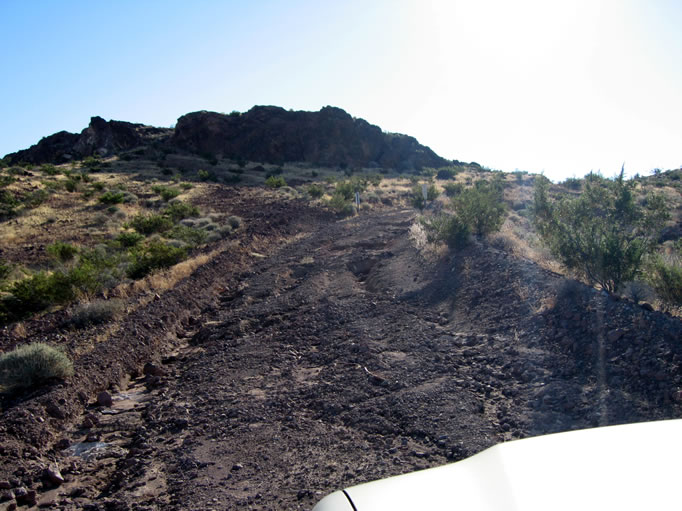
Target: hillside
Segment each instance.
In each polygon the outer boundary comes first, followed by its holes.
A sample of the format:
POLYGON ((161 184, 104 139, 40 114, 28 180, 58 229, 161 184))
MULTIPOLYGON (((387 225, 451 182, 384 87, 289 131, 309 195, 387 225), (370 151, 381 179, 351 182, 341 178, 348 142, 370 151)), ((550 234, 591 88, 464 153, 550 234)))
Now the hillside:
MULTIPOLYGON (((229 145, 222 137, 234 116, 191 114, 172 131, 103 121, 87 135, 60 136, 71 163, 6 165, 0 173, 3 212, 0 221, 3 313, 0 352, 37 341, 62 348, 73 362, 74 374, 0 395, 0 510, 34 502, 51 509, 308 509, 326 493, 348 485, 462 459, 500 441, 565 430, 682 416, 682 323, 675 308, 654 295, 633 297, 631 290, 610 294, 581 282, 552 256, 533 226, 533 193, 540 176, 494 172, 473 163, 425 166, 419 174, 405 174, 398 164, 365 165, 348 159, 358 148, 311 143, 300 153, 342 162, 323 166, 304 161, 267 161, 268 148, 255 160, 241 156, 263 141, 236 136, 229 145), (466 246, 456 250, 426 239, 419 217, 432 218, 451 208, 451 195, 498 186, 505 207, 500 232, 471 238, 466 246), (112 148, 109 157, 73 156, 83 146, 112 148), (422 183, 441 193, 419 211, 422 183), (202 136, 183 138, 183 123, 202 136), (360 189, 361 207, 352 206, 354 191, 360 189)), ((634 179, 635 200, 644 205, 653 190, 665 195, 671 216, 662 227, 656 250, 672 251, 679 238, 682 210, 681 170, 634 179)), ((548 186, 552 199, 580 196, 586 181, 571 180, 548 186)))

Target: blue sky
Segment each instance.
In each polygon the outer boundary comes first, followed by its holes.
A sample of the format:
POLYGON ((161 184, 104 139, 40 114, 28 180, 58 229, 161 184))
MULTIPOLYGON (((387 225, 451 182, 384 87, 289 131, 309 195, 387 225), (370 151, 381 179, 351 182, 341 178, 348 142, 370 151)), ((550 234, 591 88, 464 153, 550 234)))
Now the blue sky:
POLYGON ((543 171, 553 179, 583 175, 593 169, 613 176, 624 162, 628 174, 682 166, 682 1, 583 0, 556 2, 545 0, 410 1, 406 0, 324 1, 131 1, 103 2, 32 0, 1 0, 0 65, 4 75, 0 83, 0 155, 26 147, 59 130, 80 132, 94 116, 169 127, 183 113, 197 110, 244 111, 257 104, 279 105, 289 109, 316 110, 326 105, 337 106, 388 131, 410 134, 446 158, 472 161, 503 170, 543 171))

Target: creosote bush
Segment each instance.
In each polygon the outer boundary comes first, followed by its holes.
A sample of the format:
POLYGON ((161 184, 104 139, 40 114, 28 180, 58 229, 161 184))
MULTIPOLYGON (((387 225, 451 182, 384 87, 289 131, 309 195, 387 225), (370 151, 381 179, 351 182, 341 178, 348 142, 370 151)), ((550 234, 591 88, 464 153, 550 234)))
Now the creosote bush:
POLYGON ((84 328, 90 325, 95 325, 104 323, 112 320, 120 314, 123 310, 123 302, 120 300, 96 300, 78 305, 73 311, 69 320, 70 324, 77 328, 84 328))
POLYGON ((73 367, 71 361, 65 353, 58 349, 42 343, 34 343, 22 346, 0 356, 0 390, 10 391, 33 388, 52 379, 63 379, 73 374, 73 367))
POLYGON ((280 176, 269 176, 265 181, 265 185, 269 187, 274 189, 279 188, 286 186, 286 182, 284 178, 280 176))
POLYGON ((466 246, 469 242, 470 229, 468 225, 455 215, 441 214, 436 216, 420 218, 420 222, 426 233, 428 242, 445 242, 449 248, 457 250, 466 246))

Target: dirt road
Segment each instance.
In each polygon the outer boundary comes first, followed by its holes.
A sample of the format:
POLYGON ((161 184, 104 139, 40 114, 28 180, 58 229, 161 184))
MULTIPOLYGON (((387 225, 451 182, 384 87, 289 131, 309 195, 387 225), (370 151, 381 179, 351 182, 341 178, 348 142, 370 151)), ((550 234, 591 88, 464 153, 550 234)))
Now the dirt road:
POLYGON ((68 482, 41 498, 65 509, 310 509, 324 494, 349 485, 462 459, 498 442, 555 431, 681 416, 681 322, 580 286, 567 284, 559 277, 478 241, 460 254, 429 262, 413 246, 408 235, 414 211, 392 210, 340 221, 324 222, 266 257, 252 253, 257 262, 248 270, 217 284, 223 288, 215 303, 184 323, 186 346, 151 367, 124 392, 114 397, 113 407, 94 407, 89 411, 99 423, 87 429, 91 447, 102 444, 89 460, 58 453, 68 482))

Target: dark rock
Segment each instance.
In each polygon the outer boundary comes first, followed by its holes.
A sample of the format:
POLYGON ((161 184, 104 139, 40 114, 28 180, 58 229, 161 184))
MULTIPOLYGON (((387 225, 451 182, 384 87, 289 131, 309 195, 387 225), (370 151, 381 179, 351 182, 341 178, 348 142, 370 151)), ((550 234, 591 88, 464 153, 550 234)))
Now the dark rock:
POLYGON ((111 407, 113 403, 112 396, 106 391, 101 391, 97 396, 97 401, 98 405, 107 407, 111 407))
POLYGON ((371 161, 383 167, 406 170, 417 169, 427 166, 437 167, 447 165, 447 161, 409 136, 385 133, 378 127, 351 116, 340 108, 326 107, 317 112, 289 111, 275 106, 257 106, 240 115, 227 115, 205 111, 190 113, 179 118, 171 142, 174 146, 197 153, 276 164, 287 162, 307 162, 324 166, 367 166, 371 161))
POLYGON ((239 463, 237 463, 233 465, 232 468, 233 471, 237 471, 243 469, 243 464, 239 463))
POLYGON ((10 490, 6 491, 4 491, 0 492, 0 502, 3 502, 16 499, 15 498, 15 493, 10 490))
POLYGON ((653 306, 650 304, 646 302, 642 302, 641 304, 640 302, 640 307, 648 311, 653 312, 654 310, 653 306))
POLYGON ((149 362, 145 364, 143 370, 143 374, 147 375, 156 376, 167 376, 167 371, 161 367, 149 362))
POLYGON ((51 416, 58 419, 64 419, 66 416, 64 412, 60 406, 53 402, 49 402, 46 406, 46 412, 51 416))
POLYGON ((11 485, 9 481, 5 480, 0 480, 0 490, 4 490, 11 489, 12 486, 11 485))
POLYGON ((39 142, 29 148, 6 156, 12 165, 22 161, 35 164, 50 162, 58 164, 85 157, 95 155, 105 156, 131 149, 152 141, 169 137, 172 133, 171 129, 159 128, 119 121, 106 121, 100 117, 92 117, 90 125, 79 134, 62 131, 44 138, 39 142))
POLYGON ((35 506, 37 502, 37 492, 34 490, 28 490, 24 487, 20 487, 14 490, 14 494, 18 505, 35 506))

